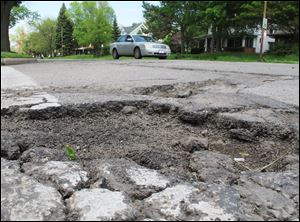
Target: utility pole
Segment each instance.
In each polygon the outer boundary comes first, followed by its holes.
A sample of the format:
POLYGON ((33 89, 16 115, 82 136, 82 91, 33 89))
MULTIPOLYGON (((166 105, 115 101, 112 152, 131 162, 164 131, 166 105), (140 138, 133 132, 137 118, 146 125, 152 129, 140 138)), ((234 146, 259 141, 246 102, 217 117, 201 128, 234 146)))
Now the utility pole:
POLYGON ((265 32, 267 29, 267 21, 266 17, 267 7, 267 1, 264 1, 264 5, 263 20, 262 28, 261 33, 261 38, 260 53, 260 61, 263 62, 263 48, 264 38, 265 32))

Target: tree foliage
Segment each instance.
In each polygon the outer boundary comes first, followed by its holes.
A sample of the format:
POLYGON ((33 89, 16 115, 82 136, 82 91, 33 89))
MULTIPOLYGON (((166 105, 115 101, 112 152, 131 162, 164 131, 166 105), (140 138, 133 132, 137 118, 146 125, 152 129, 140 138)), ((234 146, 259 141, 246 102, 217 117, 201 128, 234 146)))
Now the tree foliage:
MULTIPOLYGON (((163 39, 167 36, 180 32, 181 50, 183 53, 189 46, 191 41, 202 33, 207 33, 209 29, 213 39, 211 47, 212 51, 215 47, 213 42, 216 42, 216 51, 220 50, 221 43, 221 39, 231 35, 248 34, 252 34, 261 27, 264 5, 264 1, 160 1, 160 5, 152 5, 151 3, 143 2, 144 16, 148 30, 155 37, 163 39)), ((286 31, 294 34, 295 39, 299 38, 299 1, 268 1, 268 7, 267 16, 269 20, 269 28, 277 30, 286 31)))
POLYGON ((56 20, 48 18, 44 20, 43 20, 35 25, 35 31, 29 34, 26 44, 28 46, 27 53, 39 54, 43 54, 45 56, 49 56, 47 55, 53 56, 54 54, 55 47, 56 27, 56 20))
POLYGON ((15 26, 19 21, 23 20, 27 20, 29 24, 33 24, 36 21, 40 19, 40 16, 38 12, 35 12, 30 10, 25 6, 20 3, 21 4, 19 4, 12 8, 10 16, 9 28, 11 28, 15 26))
POLYGON ((189 44, 191 41, 191 37, 198 34, 201 31, 199 27, 201 23, 197 23, 195 20, 197 10, 195 10, 195 2, 189 1, 161 1, 159 6, 152 5, 147 2, 143 2, 144 11, 143 11, 147 26, 149 31, 155 38, 164 39, 167 35, 172 34, 180 33, 181 51, 183 54, 186 50, 186 48, 189 48, 189 44))
POLYGON ((267 15, 269 19, 270 28, 274 30, 277 30, 289 32, 293 34, 296 41, 299 41, 299 1, 268 1, 269 7, 268 5, 269 9, 267 15))
POLYGON ((121 34, 121 32, 118 25, 116 17, 115 16, 113 23, 112 36, 112 40, 115 41, 116 41, 121 34))
POLYGON ((152 5, 151 3, 143 1, 142 5, 144 10, 143 11, 144 17, 146 22, 145 23, 146 28, 147 26, 147 30, 142 30, 146 33, 151 33, 154 38, 161 39, 163 38, 170 33, 174 31, 173 30, 171 23, 171 18, 164 12, 162 7, 160 6, 152 5))
POLYGON ((18 53, 23 54, 27 53, 28 47, 28 43, 27 39, 28 37, 28 33, 26 33, 24 27, 22 26, 18 27, 17 27, 15 31, 15 34, 11 35, 10 38, 12 41, 16 43, 16 47, 13 49, 12 50, 17 52, 18 53))
POLYGON ((69 55, 71 52, 75 44, 73 38, 73 26, 72 22, 68 17, 66 7, 64 3, 63 3, 58 16, 56 30, 56 37, 55 41, 56 49, 60 51, 62 55, 69 55))
POLYGON ((72 20, 74 24, 74 30, 73 34, 76 39, 80 45, 86 46, 93 45, 95 49, 96 55, 101 51, 101 46, 110 43, 112 38, 112 28, 114 16, 114 12, 112 8, 108 4, 108 3, 103 1, 99 2, 91 1, 84 1, 82 2, 72 2, 70 6, 69 13, 72 20))
POLYGON ((22 1, 1 1, 1 51, 10 51, 9 30, 9 28, 11 28, 17 24, 20 20, 28 20, 28 23, 31 24, 40 17, 38 13, 36 12, 31 11, 23 5, 22 6, 22 1))

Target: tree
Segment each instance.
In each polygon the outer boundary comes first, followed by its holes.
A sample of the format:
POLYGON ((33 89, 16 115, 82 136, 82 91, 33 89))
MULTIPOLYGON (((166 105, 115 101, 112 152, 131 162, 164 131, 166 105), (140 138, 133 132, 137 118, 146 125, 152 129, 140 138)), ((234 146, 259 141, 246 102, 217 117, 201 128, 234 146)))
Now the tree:
POLYGON ((101 49, 102 45, 108 44, 112 38, 112 29, 114 16, 114 12, 112 8, 108 4, 108 3, 103 1, 99 2, 91 1, 85 1, 81 2, 72 2, 69 11, 70 17, 74 24, 74 30, 73 35, 80 45, 89 46, 91 43, 94 47, 95 54, 101 53, 101 49))
POLYGON ((290 33, 293 34, 295 41, 299 42, 299 1, 268 1, 268 7, 267 16, 269 19, 269 28, 276 30, 285 31, 290 33))
POLYGON ((180 33, 181 53, 185 53, 187 48, 189 48, 190 42, 193 36, 200 32, 199 25, 195 21, 195 16, 197 12, 194 7, 195 2, 189 1, 160 1, 160 5, 156 6, 146 2, 143 2, 144 13, 144 17, 146 21, 146 25, 154 37, 162 39, 171 34, 180 33))
POLYGON ((116 17, 115 17, 113 22, 112 37, 113 41, 115 42, 121 34, 121 32, 118 25, 116 17))
POLYGON ((33 12, 31 11, 23 5, 21 5, 21 1, 1 1, 1 51, 10 51, 9 30, 9 28, 11 28, 14 26, 21 20, 27 19, 30 24, 35 20, 39 18, 39 14, 37 12, 33 12))
POLYGON ((56 49, 60 51, 62 55, 66 55, 70 54, 74 46, 73 33, 73 26, 72 22, 68 17, 66 10, 65 4, 63 3, 59 13, 58 20, 57 18, 56 37, 55 43, 56 45, 56 49))
POLYGON ((146 33, 151 33, 153 37, 158 39, 162 39, 171 32, 173 31, 173 29, 171 25, 171 18, 169 18, 164 12, 163 14, 163 10, 161 6, 151 5, 150 3, 143 1, 142 6, 144 10, 143 9, 143 13, 145 20, 145 25, 147 28, 147 30, 142 30, 146 33))
POLYGON ((40 16, 38 12, 35 12, 30 10, 25 6, 21 4, 18 5, 12 8, 10 16, 9 28, 11 28, 15 26, 20 20, 27 20, 30 25, 31 25, 36 21, 40 19, 40 16))
POLYGON ((200 29, 203 31, 206 30, 210 30, 212 37, 210 48, 212 52, 221 50, 221 40, 229 36, 236 35, 253 34, 254 30, 257 28, 261 21, 262 17, 262 13, 263 7, 261 7, 263 1, 201 1, 199 2, 194 2, 193 8, 196 12, 195 21, 199 24, 201 23, 200 29))
POLYGON ((20 1, 1 1, 1 51, 10 51, 9 31, 9 23, 11 11, 13 7, 18 5, 19 3, 20 5, 20 1))
POLYGON ((56 20, 55 20, 48 18, 39 23, 35 24, 35 31, 30 34, 27 40, 26 44, 28 44, 28 48, 35 54, 41 54, 53 56, 54 54, 55 46, 55 42, 56 32, 55 34, 56 28, 56 20))
POLYGON ((18 53, 26 53, 28 50, 28 46, 26 45, 27 43, 28 33, 26 33, 24 27, 23 26, 17 27, 15 34, 14 34, 10 36, 11 41, 15 42, 16 44, 16 48, 14 49, 12 49, 18 53))

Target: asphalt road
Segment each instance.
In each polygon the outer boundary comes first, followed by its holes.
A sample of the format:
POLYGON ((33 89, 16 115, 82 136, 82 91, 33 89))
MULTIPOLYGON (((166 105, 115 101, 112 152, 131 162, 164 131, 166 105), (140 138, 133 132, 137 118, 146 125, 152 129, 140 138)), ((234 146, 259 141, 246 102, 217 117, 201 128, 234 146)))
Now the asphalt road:
MULTIPOLYGON (((95 93, 108 95, 130 93, 132 89, 139 87, 150 87, 154 85, 160 85, 195 82, 200 83, 214 82, 208 85, 204 83, 204 87, 208 87, 210 91, 223 93, 232 92, 232 86, 236 86, 234 92, 257 95, 265 97, 293 105, 299 107, 299 64, 276 64, 254 63, 224 62, 171 60, 133 60, 107 61, 44 61, 34 64, 26 64, 10 66, 1 66, 1 97, 8 101, 9 96, 7 89, 19 89, 23 87, 29 87, 33 90, 45 92, 48 94, 83 92, 91 94, 95 93)), ((4 103, 5 102, 1 102, 1 107, 4 103)), ((7 102, 6 106, 11 103, 7 102)), ((72 99, 76 100, 76 96, 72 99)))

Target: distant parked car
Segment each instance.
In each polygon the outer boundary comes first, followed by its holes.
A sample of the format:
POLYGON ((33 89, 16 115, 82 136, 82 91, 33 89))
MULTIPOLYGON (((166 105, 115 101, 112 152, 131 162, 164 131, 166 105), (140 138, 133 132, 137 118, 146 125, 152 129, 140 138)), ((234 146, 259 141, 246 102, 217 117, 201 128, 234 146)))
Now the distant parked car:
POLYGON ((156 42, 155 41, 152 37, 148 36, 140 35, 123 35, 119 37, 117 41, 111 44, 110 51, 114 59, 118 59, 121 56, 133 56, 137 59, 141 59, 143 57, 157 57, 160 59, 166 59, 171 53, 170 47, 168 45, 156 42))

